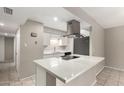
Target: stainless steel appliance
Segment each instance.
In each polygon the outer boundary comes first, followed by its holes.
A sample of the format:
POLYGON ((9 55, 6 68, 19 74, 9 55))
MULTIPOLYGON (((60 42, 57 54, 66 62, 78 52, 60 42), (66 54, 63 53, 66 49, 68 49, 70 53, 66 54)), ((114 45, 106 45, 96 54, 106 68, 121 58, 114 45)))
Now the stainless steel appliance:
POLYGON ((80 22, 76 20, 72 20, 67 23, 67 28, 68 34, 66 35, 65 36, 69 38, 74 38, 74 43, 73 47, 74 45, 74 49, 73 53, 76 54, 85 55, 89 55, 89 43, 90 37, 83 37, 85 36, 81 35, 80 30, 80 22))

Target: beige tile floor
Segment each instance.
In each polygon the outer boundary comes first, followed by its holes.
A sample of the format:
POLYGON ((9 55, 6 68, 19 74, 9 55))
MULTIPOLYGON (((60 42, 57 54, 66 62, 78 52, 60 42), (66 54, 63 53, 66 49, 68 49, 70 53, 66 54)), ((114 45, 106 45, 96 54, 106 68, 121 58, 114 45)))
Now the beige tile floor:
MULTIPOLYGON (((13 63, 0 63, 0 86, 34 86, 35 84, 34 76, 31 77, 23 80, 20 80, 18 76, 17 72, 13 63)), ((115 70, 108 68, 104 68, 102 72, 101 70, 101 73, 97 75, 97 81, 95 85, 96 86, 124 86, 124 72, 115 70)))
POLYGON ((0 86, 34 86, 35 84, 34 80, 34 76, 31 77, 26 79, 22 80, 19 79, 18 74, 13 63, 0 63, 0 86))
POLYGON ((104 68, 102 72, 99 74, 98 74, 96 78, 97 78, 97 84, 96 82, 95 86, 124 86, 124 72, 122 71, 120 71, 108 68, 104 68))

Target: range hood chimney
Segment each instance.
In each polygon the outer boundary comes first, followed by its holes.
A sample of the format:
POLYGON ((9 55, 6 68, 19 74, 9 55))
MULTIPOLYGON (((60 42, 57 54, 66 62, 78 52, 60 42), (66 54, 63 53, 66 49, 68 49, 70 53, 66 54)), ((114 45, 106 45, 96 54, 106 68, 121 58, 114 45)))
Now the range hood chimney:
POLYGON ((80 33, 80 22, 74 19, 67 22, 67 32, 68 30, 67 35, 64 35, 64 37, 75 38, 82 38, 83 37, 80 33))

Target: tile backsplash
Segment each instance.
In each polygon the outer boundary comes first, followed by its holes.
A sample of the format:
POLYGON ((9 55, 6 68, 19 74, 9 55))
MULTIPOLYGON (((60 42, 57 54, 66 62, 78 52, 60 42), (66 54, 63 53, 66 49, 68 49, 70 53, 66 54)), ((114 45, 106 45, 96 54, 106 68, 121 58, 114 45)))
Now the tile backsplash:
POLYGON ((60 46, 56 47, 48 46, 44 48, 44 54, 51 54, 55 52, 63 52, 69 51, 67 48, 67 46, 60 46), (55 48, 55 51, 54 50, 55 48))

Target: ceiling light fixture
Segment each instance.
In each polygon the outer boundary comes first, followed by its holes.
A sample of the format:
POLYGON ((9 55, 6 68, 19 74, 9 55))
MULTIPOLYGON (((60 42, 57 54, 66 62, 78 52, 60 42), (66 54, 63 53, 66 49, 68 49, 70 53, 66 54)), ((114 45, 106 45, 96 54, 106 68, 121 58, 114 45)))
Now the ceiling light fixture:
POLYGON ((3 34, 6 36, 8 36, 8 33, 3 34))
POLYGON ((4 23, 0 23, 0 26, 4 26, 4 23))
POLYGON ((56 17, 52 18, 55 20, 53 21, 58 21, 58 18, 56 17))

